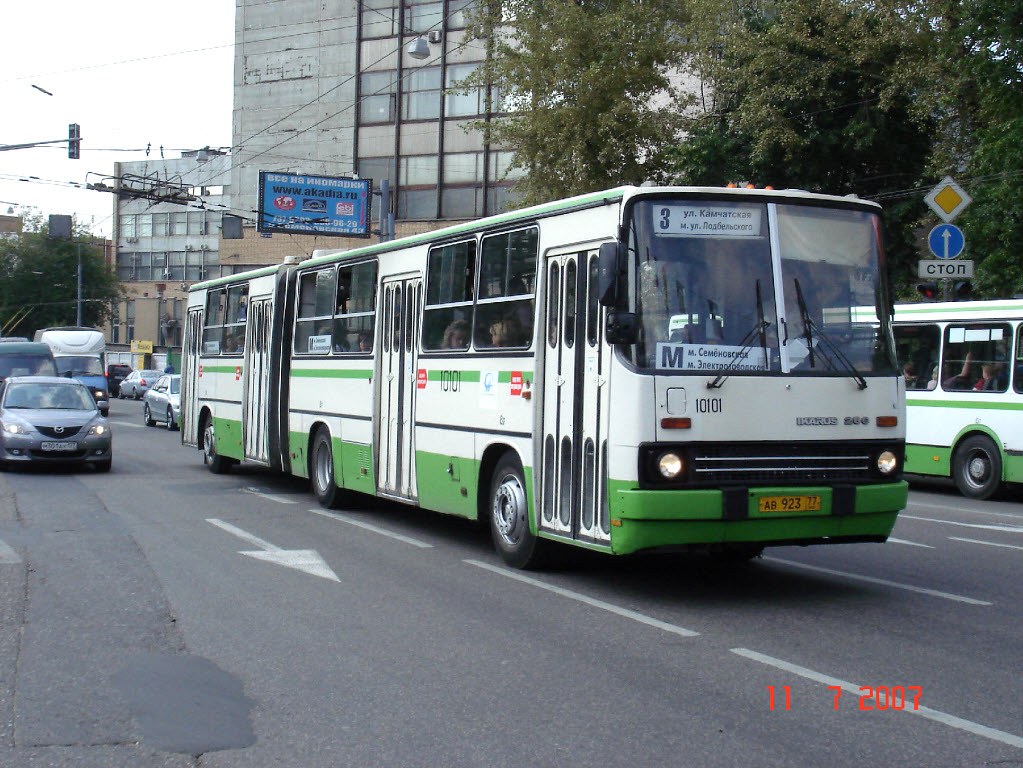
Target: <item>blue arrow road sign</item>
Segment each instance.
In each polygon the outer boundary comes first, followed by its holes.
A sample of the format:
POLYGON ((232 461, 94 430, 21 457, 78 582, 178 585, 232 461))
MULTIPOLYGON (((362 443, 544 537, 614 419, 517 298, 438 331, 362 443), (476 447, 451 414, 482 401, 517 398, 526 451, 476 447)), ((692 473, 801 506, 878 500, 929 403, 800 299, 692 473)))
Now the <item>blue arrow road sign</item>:
POLYGON ((965 245, 965 239, 962 230, 951 224, 941 224, 932 229, 928 238, 928 244, 932 253, 939 259, 953 259, 962 253, 965 245))

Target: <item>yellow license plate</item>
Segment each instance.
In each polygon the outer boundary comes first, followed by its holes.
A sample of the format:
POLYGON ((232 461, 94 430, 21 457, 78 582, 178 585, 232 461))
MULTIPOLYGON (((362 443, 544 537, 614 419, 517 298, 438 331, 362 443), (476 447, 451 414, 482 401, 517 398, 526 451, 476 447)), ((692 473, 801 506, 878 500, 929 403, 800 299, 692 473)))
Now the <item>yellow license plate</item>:
POLYGON ((759 512, 805 512, 821 510, 821 495, 784 495, 782 496, 763 496, 758 499, 759 512))

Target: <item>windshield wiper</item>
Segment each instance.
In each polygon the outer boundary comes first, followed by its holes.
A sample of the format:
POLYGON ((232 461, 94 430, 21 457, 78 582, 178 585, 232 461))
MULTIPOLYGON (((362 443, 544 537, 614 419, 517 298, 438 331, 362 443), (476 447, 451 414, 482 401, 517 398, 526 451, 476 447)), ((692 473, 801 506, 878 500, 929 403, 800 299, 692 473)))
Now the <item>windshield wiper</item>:
POLYGON ((813 320, 808 310, 797 278, 793 278, 801 317, 804 327, 804 337, 807 343, 810 368, 814 368, 813 337, 813 331, 818 335, 820 346, 819 351, 832 370, 844 369, 857 384, 860 390, 867 388, 867 381, 854 365, 830 338, 813 320), (835 364, 836 358, 840 365, 835 364))
POLYGON ((729 373, 744 357, 746 352, 751 349, 756 340, 759 340, 764 353, 765 370, 769 368, 766 330, 770 325, 764 318, 760 281, 756 280, 755 284, 758 321, 746 334, 741 341, 741 349, 732 360, 717 377, 708 383, 708 388, 719 388, 728 377, 729 373))

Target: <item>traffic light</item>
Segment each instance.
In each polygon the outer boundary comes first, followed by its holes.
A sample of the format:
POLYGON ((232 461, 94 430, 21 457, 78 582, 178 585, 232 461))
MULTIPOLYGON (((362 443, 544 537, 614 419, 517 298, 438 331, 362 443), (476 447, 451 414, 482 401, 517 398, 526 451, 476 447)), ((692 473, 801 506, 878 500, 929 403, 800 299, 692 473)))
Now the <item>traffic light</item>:
POLYGON ((962 301, 972 299, 972 285, 970 281, 956 281, 953 286, 953 299, 956 301, 962 301))
POLYGON ((938 284, 933 282, 917 283, 917 290, 925 299, 932 300, 937 300, 939 296, 939 291, 938 284))
POLYGON ((79 124, 69 124, 68 153, 69 159, 80 159, 80 142, 81 140, 79 124))

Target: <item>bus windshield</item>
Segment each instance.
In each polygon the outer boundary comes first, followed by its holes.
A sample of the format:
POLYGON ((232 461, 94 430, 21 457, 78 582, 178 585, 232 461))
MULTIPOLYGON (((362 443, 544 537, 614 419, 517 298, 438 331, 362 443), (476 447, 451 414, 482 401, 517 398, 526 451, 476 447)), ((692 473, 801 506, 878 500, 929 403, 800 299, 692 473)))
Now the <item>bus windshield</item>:
POLYGON ((867 211, 792 204, 722 200, 670 199, 635 203, 629 227, 629 250, 636 258, 630 293, 630 309, 638 315, 639 338, 632 351, 633 362, 643 369, 701 371, 712 373, 787 373, 793 371, 832 375, 890 374, 894 369, 888 312, 877 309, 887 303, 882 288, 877 216, 867 211))

